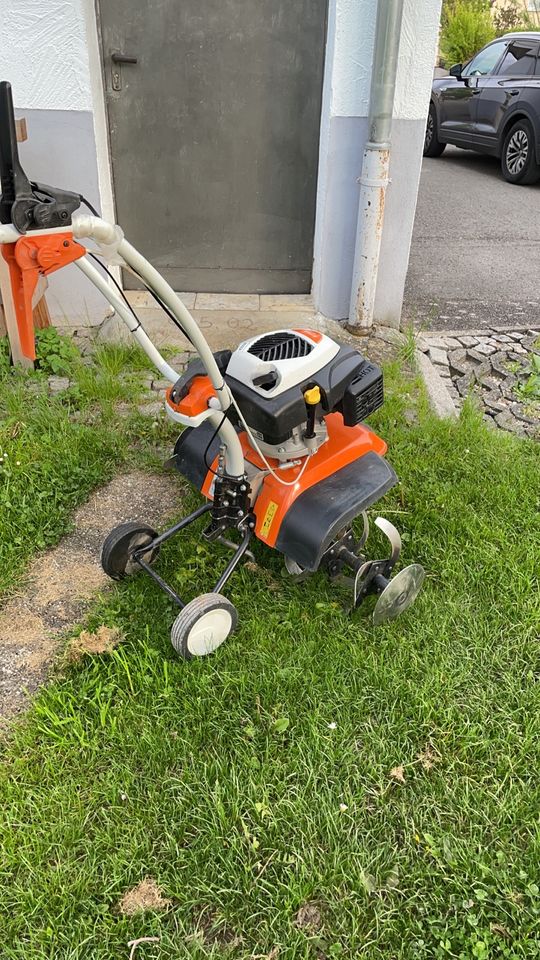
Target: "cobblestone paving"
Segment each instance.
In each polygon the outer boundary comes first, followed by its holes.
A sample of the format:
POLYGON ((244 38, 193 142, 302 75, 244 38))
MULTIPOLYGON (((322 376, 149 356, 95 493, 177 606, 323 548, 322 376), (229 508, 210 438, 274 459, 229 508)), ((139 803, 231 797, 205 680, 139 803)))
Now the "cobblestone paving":
POLYGON ((540 439, 540 401, 523 397, 520 391, 531 375, 531 359, 533 354, 540 356, 540 328, 515 329, 495 328, 488 331, 466 333, 462 331, 437 336, 425 334, 420 337, 419 346, 428 356, 445 383, 455 405, 459 408, 467 396, 472 393, 482 405, 485 420, 502 429, 524 436, 529 436, 540 439))

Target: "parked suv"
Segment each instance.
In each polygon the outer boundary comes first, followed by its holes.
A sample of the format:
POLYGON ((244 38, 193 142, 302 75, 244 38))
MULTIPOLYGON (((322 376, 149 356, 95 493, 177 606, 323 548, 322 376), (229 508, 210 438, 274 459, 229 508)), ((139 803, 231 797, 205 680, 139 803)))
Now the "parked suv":
POLYGON ((434 80, 425 137, 424 156, 433 157, 441 155, 447 143, 500 157, 502 173, 506 180, 515 184, 533 184, 540 176, 540 32, 508 34, 490 43, 465 65, 457 64, 450 69, 450 75, 434 80))

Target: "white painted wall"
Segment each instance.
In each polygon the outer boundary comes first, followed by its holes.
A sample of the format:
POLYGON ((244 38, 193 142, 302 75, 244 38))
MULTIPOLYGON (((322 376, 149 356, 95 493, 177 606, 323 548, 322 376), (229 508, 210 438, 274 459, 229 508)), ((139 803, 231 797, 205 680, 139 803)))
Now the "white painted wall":
POLYGON ((399 56, 394 107, 394 116, 398 119, 419 119, 425 122, 427 113, 435 63, 437 54, 441 8, 441 0, 405 0, 399 56))
MULTIPOLYGON (((325 85, 331 89, 330 116, 367 117, 369 110, 369 98, 377 6, 377 0, 329 0, 333 36, 329 33, 326 66, 325 85)), ((396 119, 416 119, 425 118, 437 47, 441 0, 405 0, 399 56, 394 114, 396 119)))
POLYGON ((12 84, 16 106, 26 109, 92 110, 90 78, 82 0, 4 0, 2 7, 0 62, 1 79, 9 79, 12 84))
POLYGON ((377 4, 377 0, 329 0, 329 6, 334 9, 335 27, 335 41, 332 61, 326 60, 327 71, 325 81, 331 85, 332 94, 330 107, 332 116, 368 116, 369 96, 377 4))
MULTIPOLYGON (((22 163, 31 178, 81 192, 110 219, 114 219, 114 209, 94 0, 4 0, 2 7, 0 58, 0 78, 11 82, 16 113, 27 118, 28 141, 19 147, 22 163)), ((69 267, 50 277, 47 299, 51 314, 58 324, 80 326, 99 323, 108 311, 108 306, 102 297, 74 267, 69 267)))
POLYGON ((0 79, 9 79, 13 88, 14 101, 19 109, 85 111, 92 112, 102 211, 105 218, 114 219, 113 191, 108 151, 108 136, 101 70, 99 43, 94 0, 4 0, 2 15, 0 58, 0 79))
MULTIPOLYGON (((323 312, 337 319, 345 318, 348 312, 359 189, 358 185, 367 130, 377 0, 329 0, 328 30, 322 108, 317 205, 314 249, 313 290, 316 305, 323 312)), ((441 0, 405 0, 394 106, 394 119, 392 155, 376 306, 376 317, 395 324, 400 309, 413 225, 421 163, 421 148, 438 41, 441 0)))

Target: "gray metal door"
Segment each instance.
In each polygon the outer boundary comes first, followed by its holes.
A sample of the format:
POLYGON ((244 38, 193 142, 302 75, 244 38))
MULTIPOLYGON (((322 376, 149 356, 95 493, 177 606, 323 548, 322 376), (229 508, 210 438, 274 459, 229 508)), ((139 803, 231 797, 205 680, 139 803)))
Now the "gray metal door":
POLYGON ((117 217, 128 238, 158 267, 177 290, 302 293, 310 290, 327 0, 100 0, 100 23, 117 217), (122 63, 119 54, 137 61, 122 63))

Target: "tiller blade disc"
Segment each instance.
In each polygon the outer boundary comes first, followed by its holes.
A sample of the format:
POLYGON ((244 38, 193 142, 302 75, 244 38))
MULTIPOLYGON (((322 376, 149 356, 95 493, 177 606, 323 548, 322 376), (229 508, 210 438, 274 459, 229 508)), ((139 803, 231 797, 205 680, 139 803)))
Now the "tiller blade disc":
POLYGON ((415 600, 421 588, 425 575, 424 568, 419 564, 411 564, 399 572, 396 576, 391 579, 378 598, 373 614, 373 624, 377 626, 402 614, 415 600))

